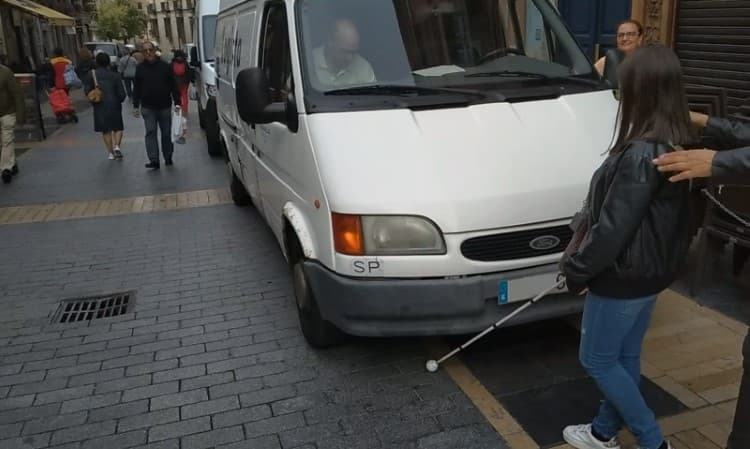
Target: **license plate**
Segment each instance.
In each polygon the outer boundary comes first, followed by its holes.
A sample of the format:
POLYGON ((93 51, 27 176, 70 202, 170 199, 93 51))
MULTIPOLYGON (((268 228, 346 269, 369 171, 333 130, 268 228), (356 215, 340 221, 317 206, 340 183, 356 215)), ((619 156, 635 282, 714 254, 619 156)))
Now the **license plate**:
MULTIPOLYGON (((545 273, 526 277, 504 280, 499 281, 498 290, 498 304, 504 304, 531 299, 560 280, 560 273, 545 273)), ((564 284, 549 294, 557 294, 567 292, 567 288, 564 284)))

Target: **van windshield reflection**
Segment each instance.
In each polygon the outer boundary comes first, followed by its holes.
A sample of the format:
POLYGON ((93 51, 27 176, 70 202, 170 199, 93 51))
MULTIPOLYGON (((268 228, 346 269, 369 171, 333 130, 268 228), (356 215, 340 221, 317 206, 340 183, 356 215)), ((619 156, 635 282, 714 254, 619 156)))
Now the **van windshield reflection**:
MULTIPOLYGON (((548 0, 314 0, 299 0, 297 9, 303 65, 302 73, 307 93, 363 95, 393 91, 395 85, 405 94, 426 95, 429 89, 460 89, 477 92, 502 90, 502 83, 528 80, 537 84, 541 81, 562 82, 571 77, 595 78, 591 64, 548 0)), ((448 93, 448 91, 431 91, 430 93, 448 93)))

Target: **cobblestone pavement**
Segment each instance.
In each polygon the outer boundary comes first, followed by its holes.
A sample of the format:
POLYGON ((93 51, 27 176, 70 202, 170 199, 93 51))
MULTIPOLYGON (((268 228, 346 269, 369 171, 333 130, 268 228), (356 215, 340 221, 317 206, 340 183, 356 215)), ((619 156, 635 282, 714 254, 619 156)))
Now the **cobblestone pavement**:
MULTIPOLYGON (((47 216, 48 220, 0 226, 3 249, 0 265, 0 448, 255 448, 504 448, 506 444, 446 373, 428 374, 422 369, 427 352, 421 339, 354 340, 351 344, 322 353, 309 350, 298 329, 288 270, 268 229, 253 210, 206 204, 150 213, 121 213, 95 217, 47 216), (133 290, 136 304, 122 316, 80 323, 50 323, 61 299, 133 290)), ((203 189, 225 189, 227 176, 222 162, 209 159, 198 136, 177 150, 174 169, 149 174, 141 168, 146 157, 136 141, 143 131, 140 124, 128 118, 126 161, 122 164, 105 160, 96 135, 89 134, 90 116, 82 115, 82 120, 20 158, 22 174, 0 194, 0 205, 9 206, 80 202, 203 189)))
MULTIPOLYGON (((92 127, 90 112, 83 112, 79 125, 70 125, 20 157, 21 175, 0 189, 0 448, 112 449, 129 448, 369 449, 466 448, 506 449, 570 448, 559 444, 560 427, 584 413, 583 405, 599 400, 595 390, 570 391, 588 382, 576 361, 578 318, 497 331, 434 374, 424 372, 424 360, 462 339, 355 339, 340 348, 315 352, 305 344, 298 327, 288 269, 268 228, 252 208, 241 209, 229 204, 225 163, 208 157, 193 115, 188 143, 176 148, 175 165, 153 173, 143 170, 142 123, 126 116, 125 161, 109 162, 92 127), (132 291, 134 303, 120 316, 70 323, 54 323, 61 300, 132 291), (528 413, 535 407, 555 420, 528 413)), ((717 261, 698 303, 685 296, 690 270, 660 299, 644 348, 644 375, 660 397, 674 406, 659 420, 677 449, 721 449, 725 444, 735 406, 740 369, 740 344, 750 312, 747 291, 750 267, 737 279, 728 275, 728 260, 717 261)), ((628 447, 633 447, 632 435, 621 434, 628 447)))

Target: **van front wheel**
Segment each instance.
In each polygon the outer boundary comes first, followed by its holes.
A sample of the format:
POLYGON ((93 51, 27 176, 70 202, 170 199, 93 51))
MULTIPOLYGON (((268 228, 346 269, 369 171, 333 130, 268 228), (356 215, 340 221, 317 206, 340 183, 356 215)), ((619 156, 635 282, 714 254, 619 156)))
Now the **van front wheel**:
POLYGON ((302 332, 309 345, 315 348, 325 348, 341 344, 345 341, 347 336, 330 322, 325 320, 322 316, 316 299, 307 281, 303 266, 303 258, 299 258, 293 265, 293 277, 294 291, 300 324, 302 332))
POLYGON ((231 181, 230 182, 230 191, 232 199, 235 205, 241 207, 250 205, 252 201, 247 191, 242 183, 236 175, 230 163, 228 163, 231 181))

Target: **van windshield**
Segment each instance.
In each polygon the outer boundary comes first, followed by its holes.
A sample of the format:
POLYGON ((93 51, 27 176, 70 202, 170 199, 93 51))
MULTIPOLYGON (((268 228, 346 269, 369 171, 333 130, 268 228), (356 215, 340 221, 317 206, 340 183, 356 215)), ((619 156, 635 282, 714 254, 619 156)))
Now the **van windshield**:
POLYGON ((101 43, 88 43, 84 46, 93 53, 91 54, 95 54, 99 52, 103 52, 111 56, 117 56, 117 47, 115 44, 101 43))
MULTIPOLYGON (((589 81, 589 90, 598 80, 589 61, 548 0, 299 0, 297 11, 305 90, 321 97, 342 95, 368 96, 393 93, 393 87, 410 86, 430 88, 456 88, 481 92, 498 91, 505 95, 525 84, 557 84, 574 81, 589 81)), ((411 89, 409 95, 426 89, 411 89)))

